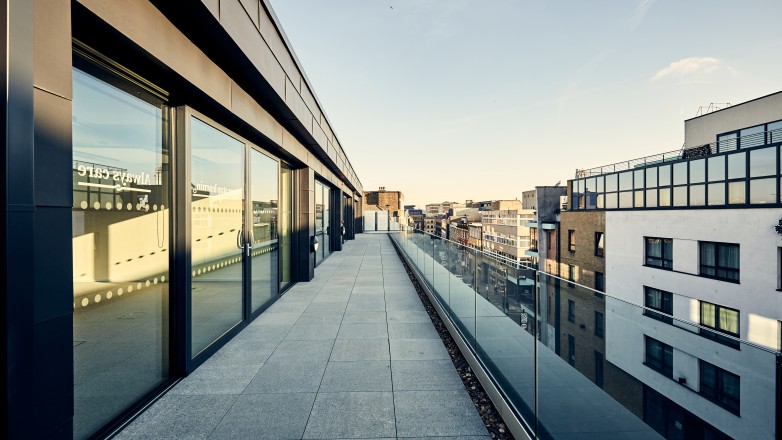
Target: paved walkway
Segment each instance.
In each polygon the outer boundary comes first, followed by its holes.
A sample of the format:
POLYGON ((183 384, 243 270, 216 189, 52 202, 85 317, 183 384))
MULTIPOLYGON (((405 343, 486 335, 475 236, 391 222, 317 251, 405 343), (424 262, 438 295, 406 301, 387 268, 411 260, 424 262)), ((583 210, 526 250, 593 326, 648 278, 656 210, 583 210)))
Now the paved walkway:
POLYGON ((449 356, 409 280, 387 235, 362 234, 347 244, 342 252, 335 252, 316 270, 316 278, 308 283, 299 283, 195 372, 182 381, 123 431, 117 438, 208 438, 301 439, 467 437, 488 440, 487 432, 450 360, 449 356))

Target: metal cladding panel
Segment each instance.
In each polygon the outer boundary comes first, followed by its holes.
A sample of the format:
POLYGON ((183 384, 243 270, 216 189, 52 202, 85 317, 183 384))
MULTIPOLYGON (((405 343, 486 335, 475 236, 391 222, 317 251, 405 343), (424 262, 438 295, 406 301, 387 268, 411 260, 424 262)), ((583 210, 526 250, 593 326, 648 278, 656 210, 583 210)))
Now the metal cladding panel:
POLYGON ((72 99, 71 66, 71 38, 70 3, 57 0, 37 0, 34 4, 35 21, 33 45, 34 69, 34 86, 67 99, 72 99))

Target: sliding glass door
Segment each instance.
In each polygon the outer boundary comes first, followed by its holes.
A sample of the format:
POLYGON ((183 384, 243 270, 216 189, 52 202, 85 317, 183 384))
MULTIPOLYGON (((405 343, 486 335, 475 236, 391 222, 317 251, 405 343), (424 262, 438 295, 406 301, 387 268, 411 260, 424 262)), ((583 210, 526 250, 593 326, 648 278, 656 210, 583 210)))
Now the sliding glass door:
POLYGON ((278 218, 279 178, 277 161, 252 148, 251 153, 251 196, 252 222, 250 238, 251 250, 251 297, 252 313, 258 310, 279 294, 279 251, 278 218))
POLYGON ((190 238, 191 262, 191 287, 190 291, 191 307, 191 357, 195 356, 243 320, 244 276, 244 250, 247 238, 245 232, 245 143, 193 116, 190 121, 191 233, 190 238))

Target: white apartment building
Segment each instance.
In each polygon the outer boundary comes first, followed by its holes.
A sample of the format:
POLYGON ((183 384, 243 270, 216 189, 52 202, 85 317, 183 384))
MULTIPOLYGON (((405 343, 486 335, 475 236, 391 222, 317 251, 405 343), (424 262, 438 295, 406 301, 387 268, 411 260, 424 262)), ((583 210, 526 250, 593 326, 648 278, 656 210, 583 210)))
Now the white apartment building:
POLYGON ((605 210, 606 269, 606 359, 644 383, 644 408, 648 423, 670 438, 696 431, 710 438, 775 438, 776 420, 780 412, 779 357, 782 329, 782 235, 773 227, 782 224, 779 156, 782 143, 782 92, 685 121, 685 148, 679 151, 576 172, 578 177, 567 184, 571 210, 605 210))
POLYGON ((530 262, 530 257, 525 253, 530 247, 530 230, 526 223, 535 218, 534 210, 494 210, 481 212, 481 221, 483 228, 483 250, 507 262, 512 261, 518 265, 530 262))

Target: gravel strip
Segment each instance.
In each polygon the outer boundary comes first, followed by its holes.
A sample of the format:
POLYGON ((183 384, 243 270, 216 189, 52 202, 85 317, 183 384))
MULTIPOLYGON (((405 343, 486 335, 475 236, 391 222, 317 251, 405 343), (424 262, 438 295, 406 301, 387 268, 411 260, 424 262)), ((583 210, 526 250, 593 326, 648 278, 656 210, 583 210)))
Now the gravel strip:
POLYGON ((502 418, 477 378, 472 371, 439 315, 411 270, 409 266, 400 253, 399 249, 396 249, 400 259, 430 318, 441 338, 461 379, 488 431, 493 439, 515 439, 507 428, 502 418))

